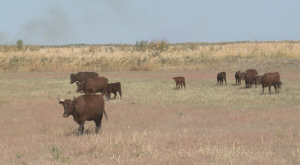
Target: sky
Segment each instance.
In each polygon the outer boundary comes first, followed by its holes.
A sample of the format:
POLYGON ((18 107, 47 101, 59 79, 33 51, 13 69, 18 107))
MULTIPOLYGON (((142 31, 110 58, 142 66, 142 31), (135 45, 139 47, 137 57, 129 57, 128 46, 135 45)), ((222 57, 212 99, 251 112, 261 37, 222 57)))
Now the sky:
POLYGON ((300 40, 300 0, 183 0, 91 0, 0 0, 0 44, 5 44, 9 45, 14 44, 20 39, 27 45, 54 45, 77 44, 134 44, 138 41, 150 41, 156 39, 166 39, 169 43, 192 42, 224 42, 247 41, 265 41, 300 40))

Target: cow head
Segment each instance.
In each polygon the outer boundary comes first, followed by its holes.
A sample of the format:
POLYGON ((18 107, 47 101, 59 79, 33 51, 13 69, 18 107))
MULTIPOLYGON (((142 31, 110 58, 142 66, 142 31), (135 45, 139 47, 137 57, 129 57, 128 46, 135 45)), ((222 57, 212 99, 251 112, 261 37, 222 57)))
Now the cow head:
POLYGON ((177 81, 178 77, 173 77, 175 78, 171 78, 175 80, 175 83, 177 81))
POLYGON ((242 72, 241 75, 241 79, 244 80, 245 78, 245 76, 246 72, 242 72))
POLYGON ((72 84, 76 81, 76 77, 75 74, 71 74, 70 76, 71 82, 70 80, 70 84, 72 84))
POLYGON ((278 84, 279 85, 277 85, 280 90, 281 88, 282 83, 283 84, 280 80, 278 84))
POLYGON ((64 108, 63 118, 64 116, 65 118, 69 116, 71 114, 72 114, 73 111, 75 111, 75 105, 77 105, 77 101, 75 100, 75 96, 72 102, 70 99, 59 99, 58 97, 59 103, 60 104, 62 104, 64 108))
POLYGON ((76 81, 77 86, 78 88, 77 87, 77 92, 79 92, 85 89, 85 84, 86 83, 82 82, 83 83, 76 81))

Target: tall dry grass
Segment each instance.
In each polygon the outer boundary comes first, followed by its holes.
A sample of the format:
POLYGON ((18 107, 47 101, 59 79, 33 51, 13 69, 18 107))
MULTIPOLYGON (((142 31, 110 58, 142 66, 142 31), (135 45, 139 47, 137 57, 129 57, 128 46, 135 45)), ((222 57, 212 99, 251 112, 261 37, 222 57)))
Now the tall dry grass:
POLYGON ((13 49, 4 51, 4 47, 0 45, 0 71, 3 72, 7 71, 26 72, 55 71, 83 71, 87 70, 102 71, 128 71, 137 70, 141 71, 174 70, 209 70, 224 69, 233 71, 237 69, 246 69, 250 68, 265 69, 272 67, 280 68, 285 67, 299 67, 300 51, 300 43, 296 42, 266 42, 262 43, 251 42, 247 43, 207 44, 205 45, 197 44, 192 44, 188 46, 184 45, 172 45, 165 51, 148 50, 142 51, 135 51, 134 46, 119 47, 117 46, 87 46, 79 48, 75 47, 47 47, 36 49, 26 49, 19 51, 13 49))

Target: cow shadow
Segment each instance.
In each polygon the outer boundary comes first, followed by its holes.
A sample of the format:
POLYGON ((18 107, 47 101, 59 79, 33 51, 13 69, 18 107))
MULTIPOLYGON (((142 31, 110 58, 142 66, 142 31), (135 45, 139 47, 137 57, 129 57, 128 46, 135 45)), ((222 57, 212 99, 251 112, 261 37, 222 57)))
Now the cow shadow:
MULTIPOLYGON (((78 130, 77 128, 74 129, 70 131, 66 132, 65 131, 65 136, 69 137, 73 137, 82 136, 78 130)), ((93 135, 97 134, 95 132, 95 128, 89 127, 87 128, 85 128, 83 134, 84 135, 93 135)))

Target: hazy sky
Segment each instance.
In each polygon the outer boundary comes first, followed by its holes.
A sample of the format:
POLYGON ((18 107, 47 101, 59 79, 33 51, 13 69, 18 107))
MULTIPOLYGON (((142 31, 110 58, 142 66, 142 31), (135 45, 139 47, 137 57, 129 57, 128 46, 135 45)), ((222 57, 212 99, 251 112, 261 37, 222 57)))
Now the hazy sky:
POLYGON ((15 44, 18 39, 22 39, 25 44, 51 45, 74 44, 99 44, 120 43, 133 44, 137 41, 145 40, 148 41, 165 38, 171 43, 184 42, 212 42, 235 41, 250 41, 291 40, 300 40, 300 0, 183 0, 92 0, 4 0, 0 0, 0 44, 15 44))

